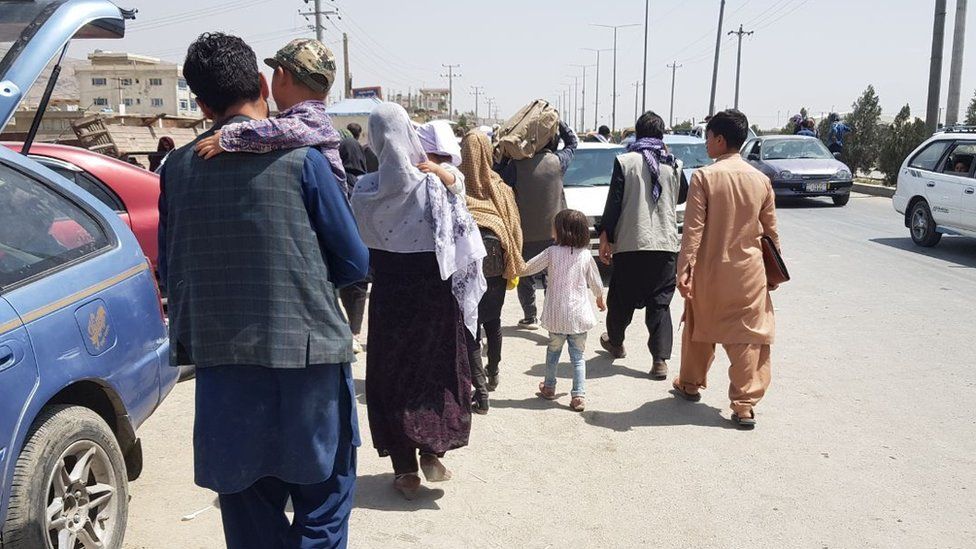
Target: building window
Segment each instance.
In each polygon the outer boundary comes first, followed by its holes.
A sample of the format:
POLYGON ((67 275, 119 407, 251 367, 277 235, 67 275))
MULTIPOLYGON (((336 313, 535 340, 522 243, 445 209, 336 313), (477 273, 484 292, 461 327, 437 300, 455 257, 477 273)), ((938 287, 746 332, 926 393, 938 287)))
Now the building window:
POLYGON ((185 78, 180 78, 178 81, 178 88, 181 90, 186 90, 188 87, 187 82, 185 78))
POLYGON ((164 105, 164 100, 160 98, 153 98, 152 101, 152 106, 155 107, 163 107, 164 105))
POLYGON ((119 79, 119 84, 122 86, 131 86, 133 82, 132 79, 128 78, 123 78, 119 79))
POLYGON ((103 86, 107 85, 107 79, 105 78, 92 78, 92 85, 95 86, 103 86))
POLYGON ((128 107, 130 107, 134 105, 134 100, 130 98, 126 98, 123 100, 123 104, 128 107))
POLYGON ((162 86, 163 84, 162 79, 160 78, 150 78, 148 83, 152 86, 162 86))
POLYGON ((189 106, 187 100, 180 100, 180 110, 188 110, 189 106))
POLYGON ((196 102, 197 101, 190 101, 190 110, 192 111, 196 111, 198 110, 198 106, 196 102))
POLYGON ((93 102, 94 106, 108 106, 109 102, 107 98, 95 98, 93 102))

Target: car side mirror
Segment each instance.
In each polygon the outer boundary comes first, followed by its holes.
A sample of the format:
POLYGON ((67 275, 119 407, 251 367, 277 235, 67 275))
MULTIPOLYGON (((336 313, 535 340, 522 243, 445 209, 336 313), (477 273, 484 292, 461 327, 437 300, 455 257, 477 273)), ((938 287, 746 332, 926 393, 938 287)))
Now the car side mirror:
POLYGON ((835 152, 834 151, 833 156, 836 160, 841 160, 841 153, 839 152, 835 152))

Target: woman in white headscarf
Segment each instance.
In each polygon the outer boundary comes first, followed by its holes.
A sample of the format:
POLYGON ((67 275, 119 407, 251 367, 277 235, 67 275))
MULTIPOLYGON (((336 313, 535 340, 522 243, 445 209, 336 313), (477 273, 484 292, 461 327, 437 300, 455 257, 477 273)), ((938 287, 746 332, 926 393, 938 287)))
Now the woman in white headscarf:
POLYGON ((370 296, 366 385, 368 418, 374 445, 381 456, 390 456, 396 476, 395 486, 406 498, 412 498, 420 486, 419 468, 430 482, 450 480, 451 474, 439 459, 445 452, 467 445, 471 419, 471 384, 466 341, 476 330, 478 305, 486 287, 481 264, 486 252, 477 227, 465 205, 465 198, 451 193, 436 175, 423 173, 416 167, 426 160, 425 152, 406 112, 398 104, 382 103, 369 118, 369 142, 379 159, 379 170, 359 179, 351 200, 363 241, 370 247, 373 288, 370 296))

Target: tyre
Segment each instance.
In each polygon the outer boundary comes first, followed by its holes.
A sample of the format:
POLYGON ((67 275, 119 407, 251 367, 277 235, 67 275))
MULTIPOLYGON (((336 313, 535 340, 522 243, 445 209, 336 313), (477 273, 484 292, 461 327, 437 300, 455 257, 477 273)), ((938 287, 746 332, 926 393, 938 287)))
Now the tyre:
POLYGON ((845 206, 849 203, 850 199, 850 194, 839 195, 833 196, 832 199, 834 206, 841 207, 845 206))
POLYGON ((121 549, 127 522, 128 494, 127 477, 123 457, 116 438, 104 420, 86 407, 58 405, 45 409, 33 424, 17 461, 9 494, 9 509, 6 521, 2 526, 4 549, 121 549))
POLYGON ((937 232, 936 225, 932 217, 928 204, 924 200, 920 200, 912 207, 909 219, 909 224, 912 240, 918 245, 924 247, 932 247, 938 244, 942 238, 942 234, 937 232))

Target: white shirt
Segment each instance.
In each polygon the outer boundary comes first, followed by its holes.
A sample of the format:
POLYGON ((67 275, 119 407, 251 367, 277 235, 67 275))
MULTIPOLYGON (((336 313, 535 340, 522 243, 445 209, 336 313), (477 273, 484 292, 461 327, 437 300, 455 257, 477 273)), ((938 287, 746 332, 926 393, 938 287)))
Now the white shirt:
POLYGON ((586 333, 596 325, 596 318, 589 295, 599 298, 603 295, 603 286, 597 265, 588 248, 576 249, 565 246, 551 246, 528 262, 523 276, 534 275, 548 268, 548 286, 541 321, 543 327, 553 333, 570 335, 586 333))

